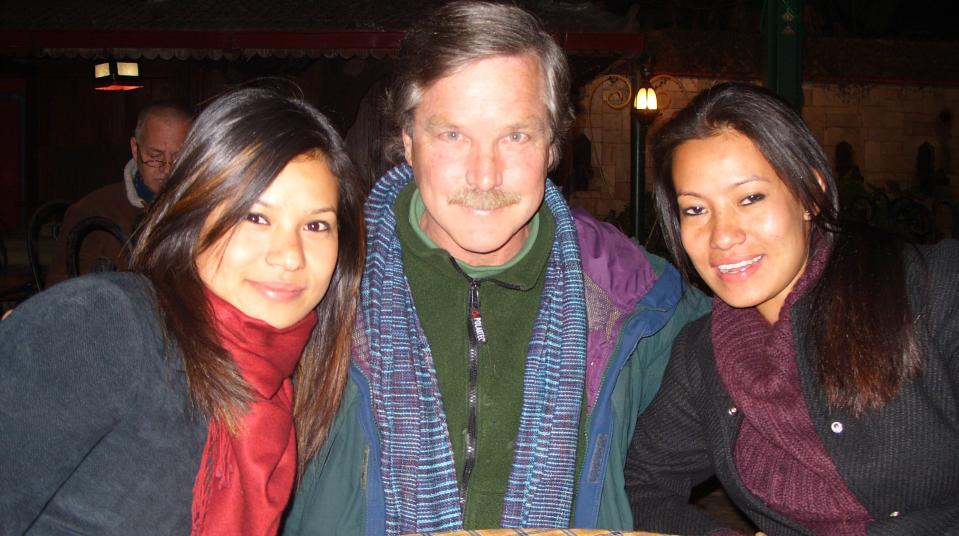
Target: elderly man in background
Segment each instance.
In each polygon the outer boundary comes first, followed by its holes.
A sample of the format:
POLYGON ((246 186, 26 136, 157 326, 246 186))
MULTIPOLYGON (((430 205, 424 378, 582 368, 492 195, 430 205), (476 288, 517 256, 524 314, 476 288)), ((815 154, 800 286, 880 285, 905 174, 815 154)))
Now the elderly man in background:
MULTIPOLYGON (((67 278, 67 241, 71 231, 79 222, 94 216, 104 218, 116 224, 128 237, 146 209, 169 175, 175 158, 191 126, 192 119, 188 112, 174 104, 158 103, 146 107, 139 112, 134 134, 130 139, 131 159, 124 167, 123 180, 97 189, 70 206, 66 212, 57 241, 54 258, 46 277, 46 284, 50 285, 67 278)), ((107 234, 98 232, 90 235, 83 243, 79 253, 79 272, 83 273, 102 268, 101 263, 121 267, 125 261, 122 257, 122 244, 107 234)))
POLYGON ((700 293, 684 287, 675 269, 610 227, 569 208, 546 172, 558 162, 561 141, 572 120, 567 59, 536 18, 517 7, 479 2, 454 2, 441 7, 410 30, 402 43, 387 107, 398 128, 395 150, 407 161, 382 176, 370 194, 366 210, 368 249, 348 389, 326 444, 305 475, 286 524, 286 534, 384 534, 494 527, 597 527, 632 530, 632 520, 623 482, 623 465, 637 415, 648 404, 658 388, 674 336, 684 324, 705 312, 707 306, 700 293))

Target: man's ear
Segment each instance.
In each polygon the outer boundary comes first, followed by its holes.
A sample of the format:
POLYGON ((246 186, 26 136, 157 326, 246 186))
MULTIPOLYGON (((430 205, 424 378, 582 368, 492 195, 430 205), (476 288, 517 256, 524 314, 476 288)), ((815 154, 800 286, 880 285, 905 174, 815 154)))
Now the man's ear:
POLYGON ((136 136, 131 136, 130 141, 131 158, 133 158, 135 162, 136 161, 138 156, 137 143, 135 137, 136 136))
POLYGON ((412 155, 413 151, 413 141, 409 133, 404 129, 402 133, 402 139, 404 147, 404 153, 405 159, 408 164, 412 166, 413 164, 413 159, 412 155))

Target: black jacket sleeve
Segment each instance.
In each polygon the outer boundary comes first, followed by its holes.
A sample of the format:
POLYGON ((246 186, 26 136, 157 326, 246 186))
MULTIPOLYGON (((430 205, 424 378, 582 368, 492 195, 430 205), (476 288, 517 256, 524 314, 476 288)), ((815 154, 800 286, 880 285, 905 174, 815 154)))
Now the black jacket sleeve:
POLYGON ((691 340, 708 328, 708 323, 702 319, 686 326, 674 343, 671 357, 666 369, 662 386, 648 409, 639 418, 625 465, 625 481, 637 530, 687 534, 705 534, 724 529, 720 522, 688 504, 691 488, 712 475, 714 471, 707 447, 703 418, 698 411, 698 397, 706 396, 702 384, 702 376, 691 354, 691 340))
MULTIPOLYGON (((922 270, 910 270, 910 288, 917 288, 921 291, 912 293, 912 305, 920 327, 920 337, 927 341, 925 359, 942 359, 941 376, 938 380, 944 382, 943 389, 953 392, 959 392, 959 241, 945 240, 934 246, 922 248, 919 252, 922 270)), ((869 536, 908 536, 920 534, 959 534, 959 497, 952 496, 944 499, 941 504, 933 505, 910 512, 898 512, 875 521, 866 528, 869 536)), ((918 259, 913 255, 906 255, 907 262, 915 263, 918 259)), ((959 414, 959 407, 952 407, 952 416, 959 414)))
POLYGON ((25 532, 37 518, 50 500, 86 457, 123 417, 137 379, 133 356, 142 355, 142 335, 130 308, 144 306, 131 303, 129 294, 102 280, 82 278, 53 287, 18 306, 9 318, 0 322, 0 534, 19 534, 25 532))

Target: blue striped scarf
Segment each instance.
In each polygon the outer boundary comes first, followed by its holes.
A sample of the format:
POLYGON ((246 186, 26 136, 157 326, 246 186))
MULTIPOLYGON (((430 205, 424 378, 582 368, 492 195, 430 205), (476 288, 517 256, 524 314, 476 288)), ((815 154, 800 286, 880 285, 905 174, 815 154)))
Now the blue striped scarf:
MULTIPOLYGON (((412 180, 412 168, 404 164, 391 170, 376 184, 366 204, 368 252, 361 290, 361 315, 355 335, 354 359, 369 376, 372 398, 372 409, 381 445, 381 465, 387 534, 462 529, 463 517, 451 446, 430 347, 421 328, 403 268, 401 247, 396 235, 395 202, 400 191, 412 180)), ((567 527, 569 523, 573 491, 579 420, 585 370, 587 320, 582 269, 574 222, 557 188, 547 180, 545 200, 556 222, 556 233, 546 270, 544 291, 528 349, 524 374, 523 402, 501 522, 503 527, 567 527)))

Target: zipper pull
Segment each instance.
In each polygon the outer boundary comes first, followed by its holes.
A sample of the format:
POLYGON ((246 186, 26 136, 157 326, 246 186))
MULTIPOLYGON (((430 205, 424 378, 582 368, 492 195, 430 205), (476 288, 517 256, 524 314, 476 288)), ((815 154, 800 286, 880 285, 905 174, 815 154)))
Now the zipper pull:
POLYGON ((470 339, 473 344, 478 345, 485 344, 487 340, 480 309, 479 292, 479 283, 474 280, 470 281, 470 289, 468 315, 468 322, 470 339))

